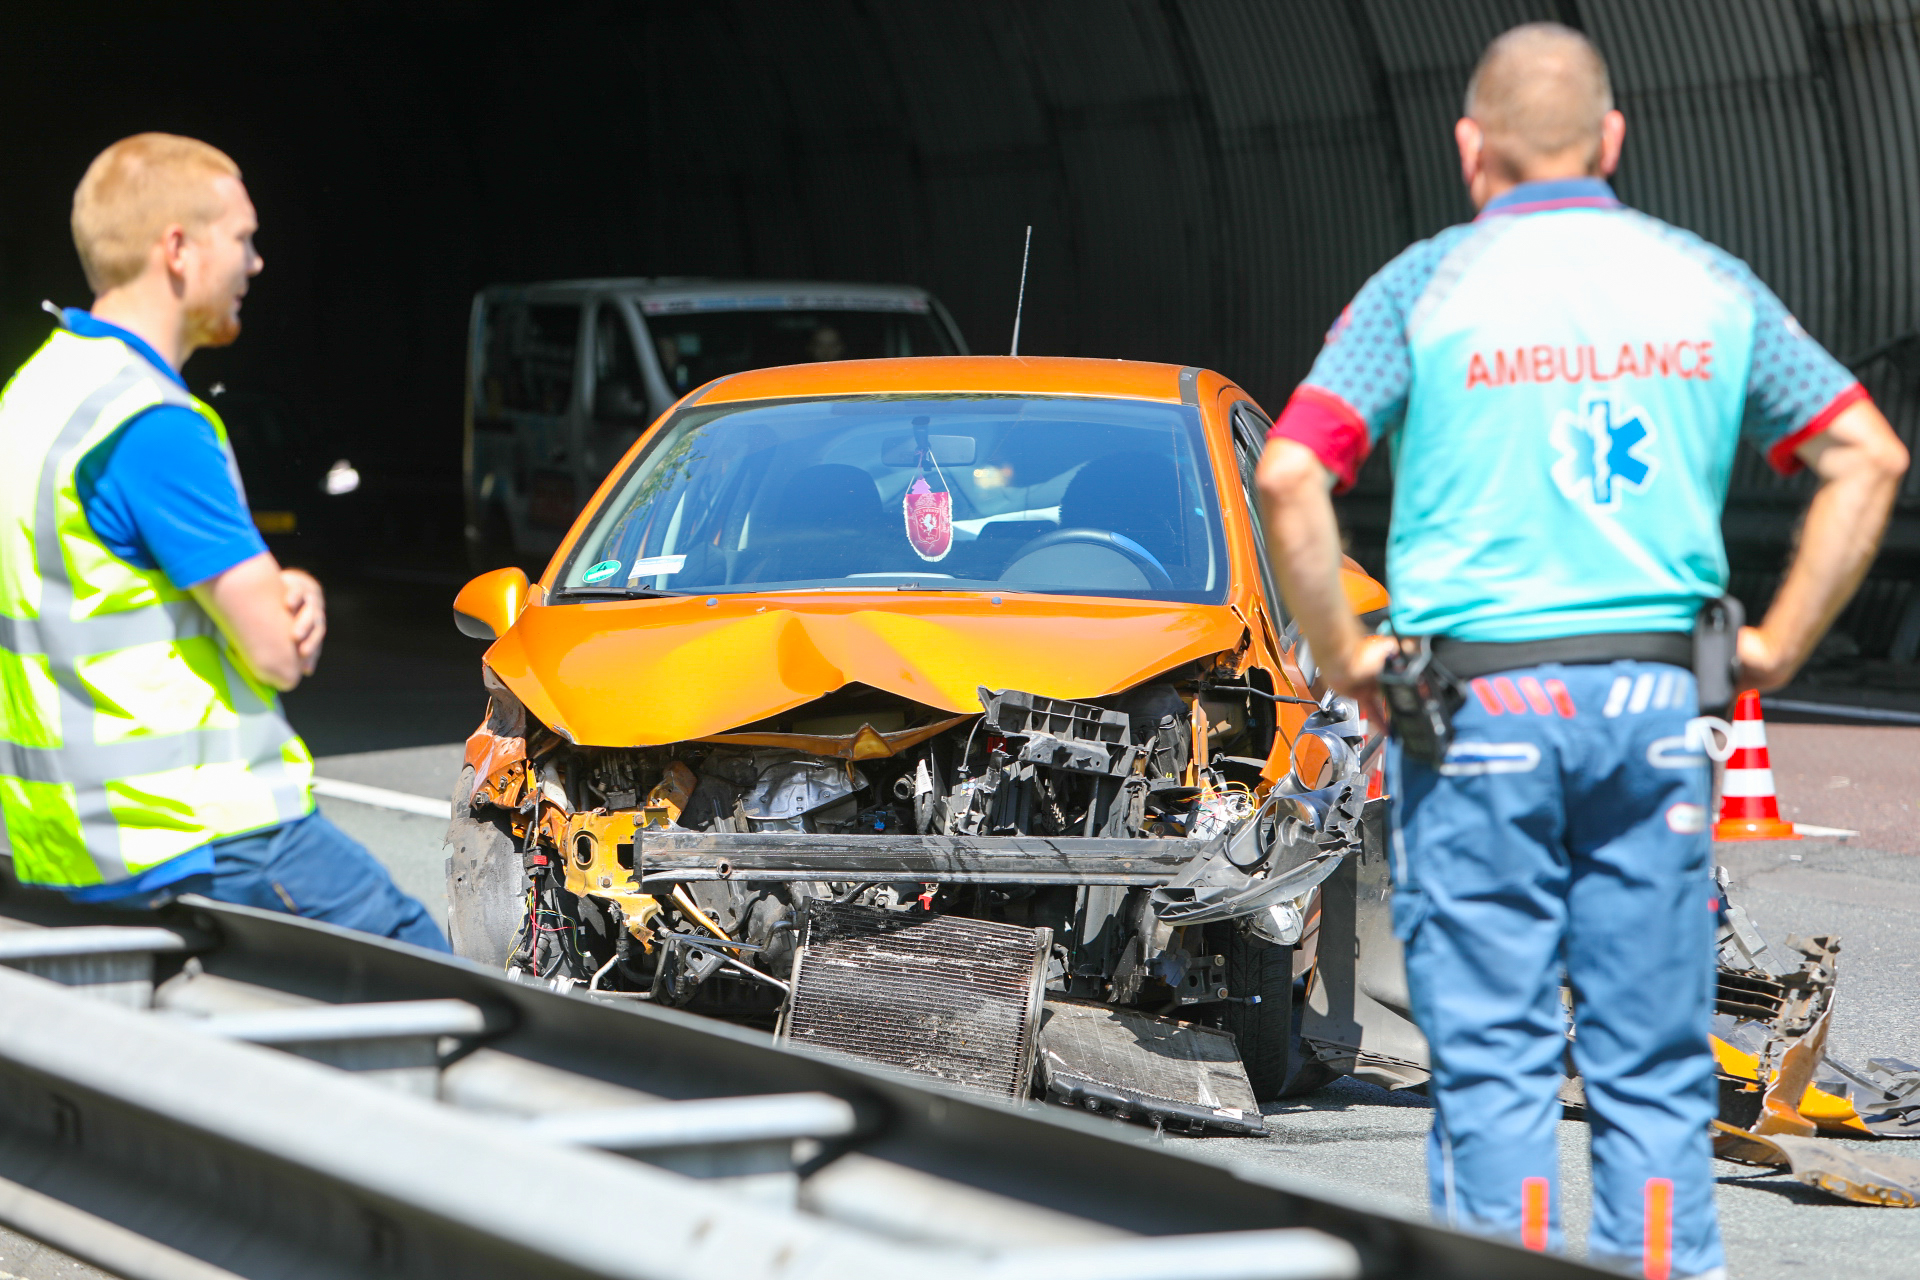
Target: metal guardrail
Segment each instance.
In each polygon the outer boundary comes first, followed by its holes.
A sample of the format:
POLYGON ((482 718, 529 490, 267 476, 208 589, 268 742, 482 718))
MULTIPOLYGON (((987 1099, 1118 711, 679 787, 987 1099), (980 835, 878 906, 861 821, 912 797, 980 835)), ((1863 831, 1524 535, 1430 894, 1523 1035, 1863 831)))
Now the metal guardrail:
POLYGON ((511 981, 468 964, 281 915, 189 901, 152 915, 99 911, 19 892, 0 902, 0 1223, 132 1280, 217 1280, 230 1277, 711 1277, 991 1277, 1001 1280, 1418 1277, 1546 1278, 1598 1274, 1578 1265, 1357 1208, 1184 1157, 1120 1127, 1053 1108, 1000 1106, 857 1065, 774 1047, 759 1034, 667 1010, 600 1003, 511 981))

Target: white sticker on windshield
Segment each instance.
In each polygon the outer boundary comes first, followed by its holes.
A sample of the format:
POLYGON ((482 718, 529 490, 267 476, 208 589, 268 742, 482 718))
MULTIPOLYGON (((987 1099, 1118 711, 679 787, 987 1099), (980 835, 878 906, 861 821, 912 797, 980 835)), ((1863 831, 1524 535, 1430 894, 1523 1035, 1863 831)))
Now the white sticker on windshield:
POLYGON ((667 555, 635 560, 629 568, 627 581, 631 582, 641 577, 657 575, 669 575, 679 572, 685 563, 686 555, 667 555))

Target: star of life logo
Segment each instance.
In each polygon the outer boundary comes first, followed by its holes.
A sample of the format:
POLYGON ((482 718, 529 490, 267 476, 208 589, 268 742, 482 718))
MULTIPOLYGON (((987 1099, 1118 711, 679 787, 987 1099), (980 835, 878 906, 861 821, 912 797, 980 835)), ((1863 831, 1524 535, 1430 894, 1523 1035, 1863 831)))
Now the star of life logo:
POLYGON ((1626 491, 1643 492, 1652 482, 1658 470, 1658 459, 1650 455, 1657 430, 1642 408, 1618 404, 1603 392, 1589 391, 1582 395, 1578 409, 1557 414, 1550 438, 1562 455, 1551 470, 1556 483, 1570 499, 1598 507, 1616 507, 1626 491))

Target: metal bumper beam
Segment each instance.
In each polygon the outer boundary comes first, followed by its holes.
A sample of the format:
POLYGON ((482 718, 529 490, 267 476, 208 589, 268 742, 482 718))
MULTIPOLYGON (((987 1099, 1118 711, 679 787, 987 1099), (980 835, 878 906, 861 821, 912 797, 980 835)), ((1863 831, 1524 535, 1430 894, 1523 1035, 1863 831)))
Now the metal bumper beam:
POLYGON ((727 879, 764 880, 908 880, 922 882, 1156 886, 1169 881, 1198 850, 1197 844, 1179 840, 1012 836, 998 837, 891 835, 852 836, 803 833, 676 833, 643 833, 636 861, 647 883, 727 879))

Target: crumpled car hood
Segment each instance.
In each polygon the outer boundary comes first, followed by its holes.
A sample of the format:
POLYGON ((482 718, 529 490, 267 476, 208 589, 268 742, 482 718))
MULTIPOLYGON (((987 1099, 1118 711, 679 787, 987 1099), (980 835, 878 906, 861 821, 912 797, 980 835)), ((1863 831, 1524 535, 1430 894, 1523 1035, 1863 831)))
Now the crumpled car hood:
POLYGON ((486 662, 535 717, 583 745, 626 747, 664 744, 710 736, 778 714, 857 681, 952 713, 978 712, 977 688, 1013 688, 1060 698, 1088 698, 1118 692, 1175 665, 1239 645, 1245 625, 1228 606, 1004 595, 999 606, 980 596, 862 595, 852 597, 739 596, 631 601, 530 606, 487 654, 486 662))

